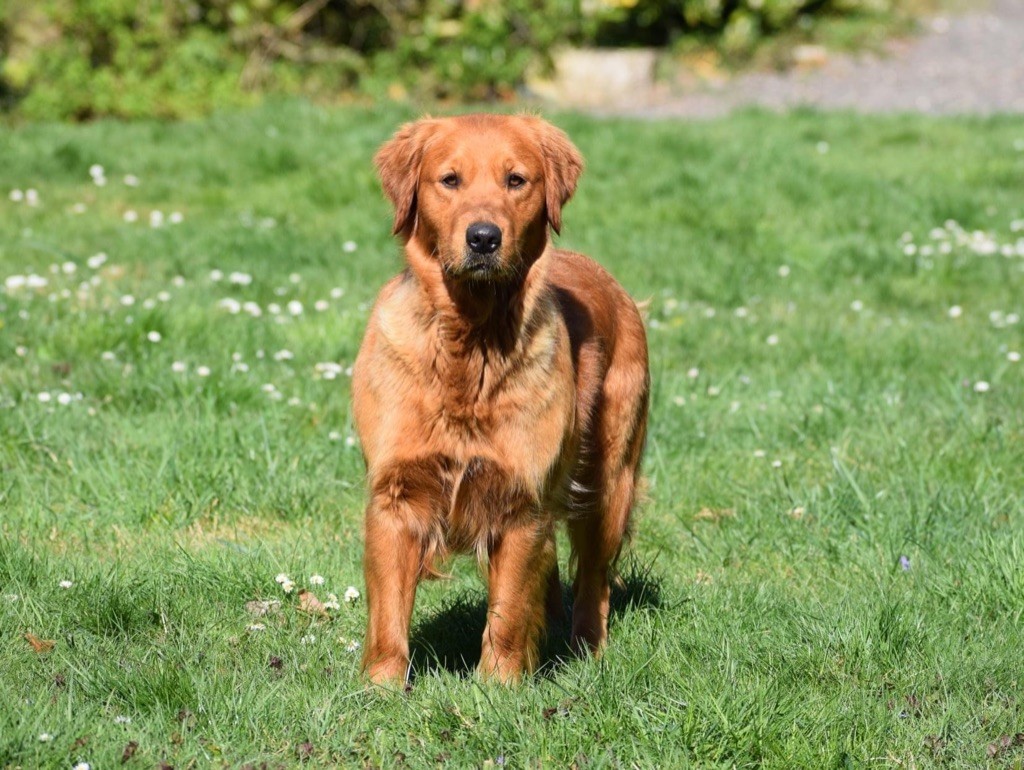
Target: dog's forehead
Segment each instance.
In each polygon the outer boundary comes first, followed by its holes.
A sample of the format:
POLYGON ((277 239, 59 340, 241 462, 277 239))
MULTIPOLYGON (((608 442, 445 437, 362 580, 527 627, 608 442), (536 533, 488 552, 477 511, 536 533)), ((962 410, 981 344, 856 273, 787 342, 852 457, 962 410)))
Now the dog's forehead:
POLYGON ((429 165, 442 164, 504 165, 508 163, 539 163, 541 159, 541 150, 537 136, 527 123, 516 118, 490 115, 453 118, 442 121, 425 143, 424 158, 429 165))

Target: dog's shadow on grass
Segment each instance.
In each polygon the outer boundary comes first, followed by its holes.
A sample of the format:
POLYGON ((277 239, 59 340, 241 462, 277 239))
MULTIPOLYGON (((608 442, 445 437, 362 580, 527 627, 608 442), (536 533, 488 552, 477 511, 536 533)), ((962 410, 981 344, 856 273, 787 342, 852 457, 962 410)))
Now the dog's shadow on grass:
MULTIPOLYGON (((411 638, 411 652, 414 676, 438 672, 448 672, 464 677, 472 673, 479 662, 482 636, 487 617, 486 592, 482 589, 478 592, 465 592, 453 598, 442 608, 415 626, 411 638)), ((613 583, 610 600, 610 634, 614 636, 614 628, 618 618, 640 609, 660 609, 662 605, 662 578, 652 574, 650 566, 641 565, 634 561, 624 566, 618 583, 613 583)), ((562 582, 562 600, 565 620, 549 627, 541 652, 540 671, 549 675, 556 672, 575 656, 569 644, 572 598, 571 586, 562 582)))

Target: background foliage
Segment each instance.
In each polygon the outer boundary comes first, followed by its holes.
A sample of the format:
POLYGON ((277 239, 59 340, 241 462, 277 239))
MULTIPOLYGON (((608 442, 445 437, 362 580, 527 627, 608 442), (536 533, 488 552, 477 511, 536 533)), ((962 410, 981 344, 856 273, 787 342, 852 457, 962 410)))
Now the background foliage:
POLYGON ((247 103, 263 92, 320 94, 362 93, 490 100, 511 96, 530 66, 544 66, 552 49, 559 44, 668 45, 681 40, 704 39, 733 57, 748 54, 763 36, 788 30, 807 32, 820 17, 892 15, 910 0, 509 0, 308 0, 20 0, 0 3, 0 105, 31 119, 86 119, 101 115, 177 117, 206 113, 214 106, 247 103))

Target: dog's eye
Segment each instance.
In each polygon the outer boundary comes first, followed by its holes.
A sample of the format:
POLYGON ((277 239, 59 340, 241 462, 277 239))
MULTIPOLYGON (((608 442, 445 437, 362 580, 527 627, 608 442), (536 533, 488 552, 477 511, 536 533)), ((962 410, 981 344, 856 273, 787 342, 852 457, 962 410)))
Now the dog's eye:
POLYGON ((506 182, 508 189, 518 189, 522 187, 526 184, 526 179, 521 174, 512 173, 507 176, 506 182))
POLYGON ((453 173, 447 174, 441 178, 441 184, 447 188, 451 189, 455 189, 459 186, 460 180, 457 174, 453 173))

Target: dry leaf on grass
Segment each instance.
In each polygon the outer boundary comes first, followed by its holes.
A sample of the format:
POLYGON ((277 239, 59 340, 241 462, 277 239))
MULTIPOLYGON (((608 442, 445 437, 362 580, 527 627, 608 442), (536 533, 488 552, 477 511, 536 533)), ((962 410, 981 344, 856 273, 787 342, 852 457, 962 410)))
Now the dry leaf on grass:
POLYGON ((278 600, 252 600, 245 604, 246 610, 255 617, 259 617, 278 612, 282 603, 278 600))
POLYGON ((298 608, 301 611, 326 617, 328 614, 326 607, 314 594, 306 589, 301 589, 298 593, 299 603, 298 608))
POLYGON ((135 755, 139 744, 135 741, 130 741, 125 747, 121 759, 122 764, 127 762, 135 755))
POLYGON ((51 651, 55 645, 55 641, 51 640, 43 640, 30 633, 25 633, 24 637, 28 642, 35 653, 45 653, 51 651))

